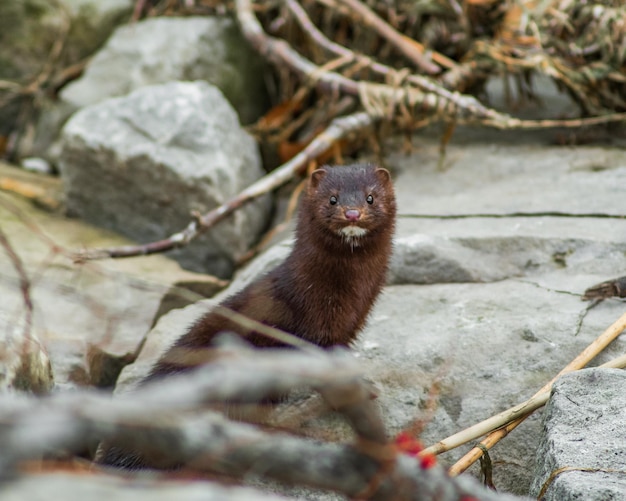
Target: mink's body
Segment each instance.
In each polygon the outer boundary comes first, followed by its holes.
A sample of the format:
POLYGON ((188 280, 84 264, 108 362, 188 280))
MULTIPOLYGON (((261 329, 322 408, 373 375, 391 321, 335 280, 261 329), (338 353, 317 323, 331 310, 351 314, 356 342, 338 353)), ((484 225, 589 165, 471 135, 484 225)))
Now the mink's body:
MULTIPOLYGON (((369 165, 354 165, 342 167, 325 167, 313 172, 299 208, 295 243, 290 254, 283 263, 222 303, 226 307, 262 323, 296 335, 322 347, 350 344, 363 326, 372 307, 384 284, 392 247, 396 208, 394 192, 389 173, 384 169, 369 165)), ((241 327, 217 313, 209 312, 198 320, 158 361, 144 382, 156 379, 194 367, 193 352, 209 348, 215 336, 222 331, 237 332, 258 348, 284 346, 280 342, 241 327)), ((129 467, 142 467, 143 461, 127 461, 117 448, 110 448, 100 462, 129 467)))

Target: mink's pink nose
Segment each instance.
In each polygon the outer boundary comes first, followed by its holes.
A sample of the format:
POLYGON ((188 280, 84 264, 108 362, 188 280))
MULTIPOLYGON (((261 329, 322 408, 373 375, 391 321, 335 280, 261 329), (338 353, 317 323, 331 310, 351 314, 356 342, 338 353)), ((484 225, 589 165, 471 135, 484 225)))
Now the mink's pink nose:
POLYGON ((360 211, 355 209, 349 209, 345 211, 345 216, 347 220, 352 222, 357 221, 360 219, 360 211))

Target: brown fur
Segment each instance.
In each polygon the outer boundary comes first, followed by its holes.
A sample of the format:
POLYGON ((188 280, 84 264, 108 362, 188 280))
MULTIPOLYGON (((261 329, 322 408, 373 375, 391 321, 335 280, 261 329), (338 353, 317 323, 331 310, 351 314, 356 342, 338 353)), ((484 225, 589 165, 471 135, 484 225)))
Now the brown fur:
MULTIPOLYGON (((262 323, 296 335, 322 347, 350 344, 362 328, 372 307, 384 284, 392 247, 396 210, 395 197, 389 172, 373 165, 353 165, 342 167, 325 167, 314 172, 300 204, 294 248, 283 263, 221 304, 262 323), (338 233, 343 228, 352 224, 368 231, 364 236, 349 238, 338 233), (348 221, 347 210, 359 210, 358 221, 348 221), (331 204, 331 197, 336 197, 336 204, 331 204), (367 200, 370 195, 374 198, 370 204, 367 200)), ((258 347, 277 347, 283 344, 256 332, 247 330, 213 311, 197 320, 154 366, 146 381, 184 371, 198 364, 191 360, 193 353, 209 347, 217 334, 226 330, 236 332, 258 347)), ((124 464, 111 457, 107 463, 124 464)))

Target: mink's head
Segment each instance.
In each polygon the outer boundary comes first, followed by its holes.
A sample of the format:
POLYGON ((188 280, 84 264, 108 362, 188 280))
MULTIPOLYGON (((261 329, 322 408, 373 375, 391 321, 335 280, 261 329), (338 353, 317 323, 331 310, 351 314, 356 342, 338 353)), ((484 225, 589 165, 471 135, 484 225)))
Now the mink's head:
POLYGON ((310 224, 315 226, 320 237, 332 244, 349 244, 352 248, 364 246, 381 234, 390 235, 393 231, 396 209, 394 192, 389 172, 382 168, 372 165, 357 164, 348 166, 324 167, 313 172, 301 211, 310 224))

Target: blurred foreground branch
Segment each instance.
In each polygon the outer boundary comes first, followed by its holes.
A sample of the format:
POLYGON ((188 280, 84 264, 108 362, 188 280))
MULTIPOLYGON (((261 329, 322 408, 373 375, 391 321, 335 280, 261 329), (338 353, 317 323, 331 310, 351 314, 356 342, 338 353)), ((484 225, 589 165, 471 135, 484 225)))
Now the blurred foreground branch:
POLYGON ((187 463, 194 469, 242 478, 254 475, 294 485, 304 485, 341 492, 348 496, 372 499, 458 500, 468 496, 478 500, 515 499, 488 491, 469 478, 452 479, 437 465, 425 469, 414 459, 399 453, 393 443, 387 440, 376 404, 362 383, 357 361, 341 350, 317 354, 265 350, 261 352, 236 347, 223 350, 218 360, 192 373, 167 379, 111 400, 109 396, 91 391, 61 394, 39 399, 15 395, 0 396, 0 468, 7 482, 9 473, 18 473, 20 462, 60 449, 75 450, 96 439, 121 440, 144 451, 166 455, 170 460, 187 463), (284 433, 269 433, 249 424, 230 421, 220 414, 202 409, 205 405, 220 402, 257 402, 267 396, 304 386, 316 388, 337 411, 348 419, 357 437, 355 444, 332 444, 295 437, 284 433))

